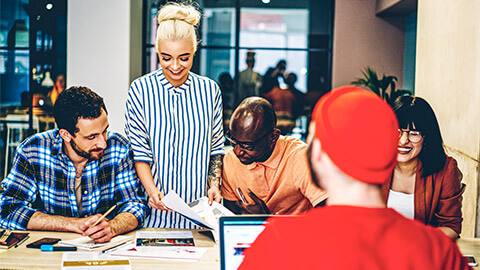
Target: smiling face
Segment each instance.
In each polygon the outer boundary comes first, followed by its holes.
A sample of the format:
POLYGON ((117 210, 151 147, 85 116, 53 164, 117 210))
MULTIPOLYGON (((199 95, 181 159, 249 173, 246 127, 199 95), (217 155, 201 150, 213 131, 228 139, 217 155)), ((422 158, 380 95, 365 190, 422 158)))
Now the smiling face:
POLYGON ((411 127, 410 125, 405 129, 401 129, 402 133, 399 133, 398 150, 398 154, 397 159, 398 163, 418 162, 419 155, 422 151, 424 138, 423 137, 417 142, 413 142, 408 139, 413 137, 411 136, 419 136, 411 133, 409 136, 410 131, 416 131, 414 123, 411 127))
POLYGON ((177 40, 173 41, 163 40, 158 43, 158 53, 160 61, 161 66, 165 77, 174 87, 178 87, 184 83, 187 80, 189 72, 193 64, 194 50, 192 42, 186 39, 181 40, 177 40))

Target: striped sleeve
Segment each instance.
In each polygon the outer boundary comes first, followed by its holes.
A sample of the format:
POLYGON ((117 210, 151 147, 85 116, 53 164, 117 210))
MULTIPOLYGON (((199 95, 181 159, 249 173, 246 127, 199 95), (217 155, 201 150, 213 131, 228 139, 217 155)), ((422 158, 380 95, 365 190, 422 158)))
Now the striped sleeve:
POLYGON ((214 102, 214 116, 212 126, 212 147, 211 154, 212 156, 217 155, 223 155, 224 153, 223 149, 224 147, 223 124, 223 108, 221 92, 217 84, 213 82, 214 86, 214 91, 215 95, 214 102))
POLYGON ((125 125, 125 132, 130 140, 134 155, 134 161, 143 161, 151 163, 153 160, 153 154, 150 145, 149 138, 145 122, 143 106, 144 102, 142 93, 143 89, 148 89, 145 85, 148 82, 145 80, 137 79, 132 84, 129 91, 126 104, 125 125))

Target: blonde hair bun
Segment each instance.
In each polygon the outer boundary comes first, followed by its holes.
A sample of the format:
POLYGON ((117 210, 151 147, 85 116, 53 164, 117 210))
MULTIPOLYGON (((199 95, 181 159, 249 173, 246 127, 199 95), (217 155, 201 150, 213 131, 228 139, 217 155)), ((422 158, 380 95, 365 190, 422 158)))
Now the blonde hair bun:
POLYGON ((158 13, 157 18, 158 22, 156 46, 157 50, 159 42, 163 41, 190 40, 194 51, 196 51, 198 43, 197 36, 195 29, 199 22, 201 17, 201 12, 197 9, 193 3, 180 3, 170 2, 163 6, 158 13))
POLYGON ((197 26, 201 18, 201 14, 193 5, 180 3, 170 2, 172 3, 168 3, 161 8, 158 14, 157 19, 158 23, 160 24, 165 21, 172 20, 176 20, 183 21, 193 26, 197 26))

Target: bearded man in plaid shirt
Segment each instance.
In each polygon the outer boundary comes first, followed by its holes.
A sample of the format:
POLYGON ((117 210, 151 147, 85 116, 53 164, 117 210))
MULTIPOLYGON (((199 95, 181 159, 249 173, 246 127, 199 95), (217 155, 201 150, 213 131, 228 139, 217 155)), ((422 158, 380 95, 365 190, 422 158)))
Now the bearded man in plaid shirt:
POLYGON ((76 232, 93 239, 97 242, 106 242, 116 235, 124 233, 142 226, 147 212, 147 207, 138 193, 139 182, 133 166, 133 156, 129 142, 122 135, 107 131, 109 126, 106 108, 102 98, 86 87, 72 87, 61 92, 54 106, 54 116, 58 129, 51 130, 33 135, 25 140, 17 149, 10 172, 2 183, 3 192, 0 196, 0 227, 14 229, 63 231, 76 232), (95 226, 89 227, 115 204, 115 210, 95 226))

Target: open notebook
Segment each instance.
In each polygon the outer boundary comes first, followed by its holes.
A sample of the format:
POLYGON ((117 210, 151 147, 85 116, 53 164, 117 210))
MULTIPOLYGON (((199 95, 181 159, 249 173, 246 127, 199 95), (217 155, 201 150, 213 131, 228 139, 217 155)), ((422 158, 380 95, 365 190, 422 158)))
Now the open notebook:
POLYGON ((82 237, 71 240, 60 241, 58 244, 64 246, 74 246, 78 248, 78 249, 87 250, 102 250, 107 249, 111 247, 117 246, 127 242, 133 240, 133 236, 128 236, 118 235, 114 237, 108 242, 104 243, 95 243, 91 238, 87 237, 82 237))

